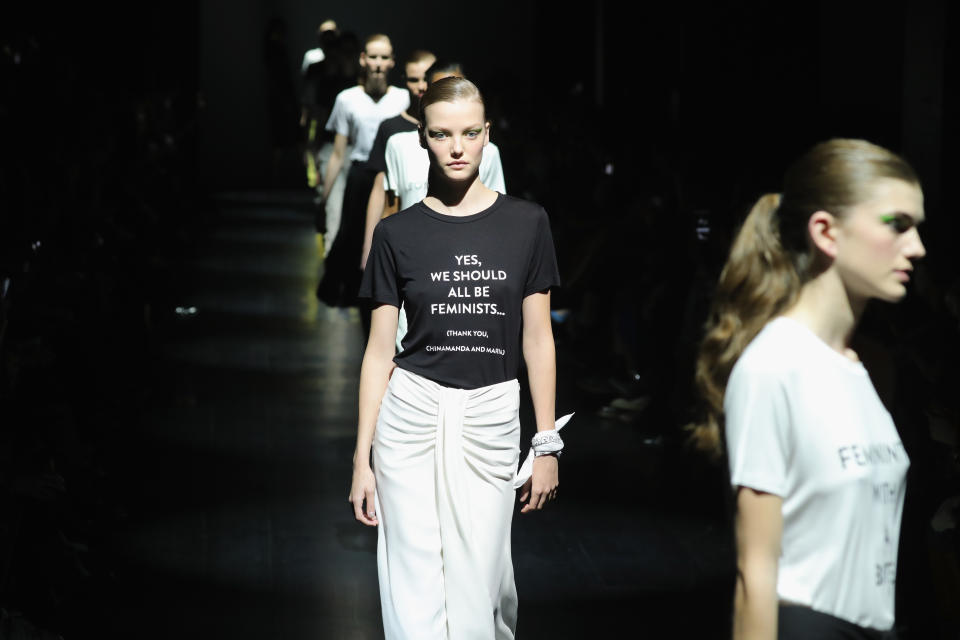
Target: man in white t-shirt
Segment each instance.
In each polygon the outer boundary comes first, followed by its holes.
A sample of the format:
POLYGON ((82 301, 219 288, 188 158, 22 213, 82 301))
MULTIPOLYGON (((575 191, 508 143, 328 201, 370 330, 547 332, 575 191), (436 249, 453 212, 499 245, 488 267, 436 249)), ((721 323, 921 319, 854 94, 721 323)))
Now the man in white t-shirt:
POLYGON ((347 89, 338 94, 326 128, 335 134, 333 149, 325 171, 323 194, 328 193, 344 162, 348 143, 352 145, 349 158, 351 163, 345 187, 338 234, 325 260, 323 277, 317 291, 318 297, 330 306, 356 306, 361 273, 360 266, 366 208, 373 177, 365 164, 380 123, 385 119, 395 116, 408 107, 409 97, 406 90, 387 85, 387 74, 394 65, 392 44, 386 35, 378 34, 368 38, 360 57, 363 79, 360 85, 347 89))

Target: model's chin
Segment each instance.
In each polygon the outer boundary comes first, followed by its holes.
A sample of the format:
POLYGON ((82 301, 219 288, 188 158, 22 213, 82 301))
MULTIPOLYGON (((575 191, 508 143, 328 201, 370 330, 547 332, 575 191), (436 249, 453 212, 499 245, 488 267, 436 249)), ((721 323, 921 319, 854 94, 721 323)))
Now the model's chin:
POLYGON ((901 301, 907 296, 907 288, 905 284, 897 283, 887 288, 881 295, 876 296, 885 302, 896 303, 901 301))
POLYGON ((472 180, 476 177, 477 172, 470 169, 470 167, 466 167, 458 168, 446 167, 445 170, 446 177, 452 181, 461 182, 472 180))

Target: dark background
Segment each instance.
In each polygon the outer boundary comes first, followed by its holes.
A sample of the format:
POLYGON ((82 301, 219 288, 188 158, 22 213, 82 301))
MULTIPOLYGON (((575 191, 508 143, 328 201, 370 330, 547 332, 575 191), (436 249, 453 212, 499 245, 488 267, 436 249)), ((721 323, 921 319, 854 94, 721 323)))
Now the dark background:
MULTIPOLYGON (((201 288, 195 266, 219 231, 238 221, 225 215, 224 200, 270 198, 299 203, 302 225, 311 219, 299 133, 279 138, 269 119, 278 98, 296 114, 302 53, 315 45, 315 27, 327 17, 361 38, 380 31, 391 35, 398 60, 423 47, 460 62, 484 93, 509 192, 542 203, 550 214, 565 286, 554 294, 554 309, 569 311, 568 321, 556 325, 563 409, 603 416, 605 398, 595 378, 624 379, 636 369, 652 404, 629 432, 608 431, 596 418, 597 437, 579 445, 584 480, 615 453, 628 459, 603 481, 633 484, 636 508, 608 503, 640 531, 649 522, 667 523, 646 554, 676 545, 702 548, 679 556, 691 566, 663 568, 664 575, 701 577, 667 595, 633 578, 627 561, 644 543, 616 545, 597 527, 590 558, 620 567, 621 590, 595 591, 561 605, 570 617, 664 611, 694 629, 698 609, 720 620, 731 575, 722 472, 684 449, 680 427, 689 416, 692 359, 713 284, 736 225, 760 193, 776 190, 786 164, 813 143, 833 137, 863 137, 900 153, 916 167, 924 187, 927 220, 920 230, 928 251, 904 305, 871 307, 863 322, 864 359, 892 412, 912 460, 899 571, 898 611, 904 640, 960 637, 957 528, 933 534, 929 522, 944 499, 959 494, 960 257, 954 247, 960 226, 947 195, 950 176, 956 175, 957 15, 955 4, 935 0, 852 2, 583 3, 570 10, 546 1, 316 3, 299 0, 211 0, 204 2, 38 4, 0 7, 0 453, 0 639, 7 637, 12 612, 71 637, 200 637, 177 627, 138 593, 180 593, 182 609, 205 588, 182 577, 144 573, 119 532, 152 513, 145 494, 173 514, 181 501, 221 500, 188 484, 221 468, 195 451, 155 449, 144 428, 164 402, 209 411, 196 389, 231 372, 184 372, 170 365, 171 345, 192 331, 240 331, 222 318, 186 330, 184 301, 201 288), (284 36, 267 65, 265 33, 269 24, 283 24, 284 36), (143 474, 170 461, 181 473, 166 485, 143 474), (676 533, 679 522, 693 522, 691 538, 676 533)), ((215 585, 220 607, 208 619, 239 605, 231 586, 215 585)), ((521 604, 549 625, 557 604, 521 604)), ((588 547, 551 541, 558 557, 588 547)), ((329 347, 353 367, 346 340, 329 347)), ((243 331, 278 331, 261 319, 243 331)), ((596 499, 585 481, 580 505, 596 499)), ((577 452, 564 457, 576 478, 577 452)), ((341 600, 323 604, 334 617, 341 600)), ((242 594, 253 608, 260 592, 242 594)), ((518 555, 518 576, 531 559, 518 555)), ((280 594, 276 607, 297 607, 280 594)))
MULTIPOLYGON (((941 214, 944 178, 957 166, 948 150, 958 135, 949 115, 955 102, 955 9, 940 1, 853 3, 682 2, 637 6, 599 1, 566 12, 547 2, 488 2, 476 7, 430 1, 408 9, 400 3, 346 3, 342 8, 315 2, 175 2, 149 6, 116 5, 64 6, 49 11, 4 7, 4 39, 22 53, 22 65, 4 58, 5 90, 18 92, 4 117, 5 156, 22 172, 63 159, 50 157, 71 144, 83 149, 110 144, 130 157, 137 111, 152 100, 168 99, 181 132, 184 175, 203 191, 275 185, 267 105, 268 69, 264 61, 264 33, 271 18, 285 24, 288 84, 297 92, 300 57, 315 42, 314 27, 328 15, 361 38, 379 30, 391 35, 399 61, 413 48, 429 48, 443 57, 461 60, 491 102, 495 138, 502 147, 510 190, 544 202, 550 211, 581 200, 611 161, 617 186, 644 195, 670 195, 684 214, 704 206, 727 218, 763 190, 775 190, 785 163, 814 142, 834 136, 863 137, 904 154, 922 175, 929 212, 929 238, 949 237, 956 231, 955 217, 941 214)), ((302 182, 294 151, 280 179, 291 186, 302 182)), ((932 262, 952 252, 931 251, 932 262)))

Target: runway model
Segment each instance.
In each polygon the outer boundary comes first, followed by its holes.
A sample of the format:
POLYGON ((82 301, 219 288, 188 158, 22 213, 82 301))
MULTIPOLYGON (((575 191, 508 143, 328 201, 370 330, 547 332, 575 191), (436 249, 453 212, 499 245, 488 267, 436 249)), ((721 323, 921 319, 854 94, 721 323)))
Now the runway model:
POLYGON ((555 352, 550 319, 550 289, 560 283, 548 217, 541 206, 495 192, 479 181, 479 167, 489 131, 481 93, 469 80, 451 77, 436 82, 422 95, 419 116, 421 141, 430 158, 429 189, 425 199, 377 224, 360 292, 373 306, 370 334, 361 369, 358 436, 350 498, 358 521, 378 528, 378 565, 384 626, 387 640, 506 640, 514 638, 518 608, 509 540, 516 489, 521 486, 522 513, 539 510, 557 494, 558 454, 563 444, 555 428, 555 352), (522 355, 526 365, 538 432, 532 440, 532 478, 518 473, 520 426, 518 416, 520 389, 516 376, 522 355), (398 309, 403 303, 410 323, 399 354, 395 355, 398 309))
POLYGON ((694 431, 699 443, 718 453, 726 451, 736 503, 738 573, 734 601, 734 639, 893 638, 896 565, 908 459, 893 422, 851 344, 860 317, 871 298, 894 303, 905 296, 914 261, 926 254, 917 230, 925 215, 918 177, 904 160, 887 150, 861 140, 835 139, 816 145, 792 165, 785 174, 782 193, 765 195, 756 203, 735 240, 721 277, 698 362, 697 380, 708 407, 706 420, 694 431))

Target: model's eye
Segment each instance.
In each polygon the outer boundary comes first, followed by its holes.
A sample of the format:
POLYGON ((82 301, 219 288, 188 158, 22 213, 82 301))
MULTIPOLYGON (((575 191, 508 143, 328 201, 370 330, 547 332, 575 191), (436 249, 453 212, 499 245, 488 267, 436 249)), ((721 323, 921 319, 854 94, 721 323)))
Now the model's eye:
POLYGON ((467 132, 467 137, 471 139, 475 139, 476 138, 481 134, 481 130, 473 130, 467 132))
POLYGON ((430 137, 437 140, 441 140, 445 139, 446 135, 444 132, 438 131, 430 131, 429 134, 430 137))
POLYGON ((886 215, 881 218, 883 222, 889 226, 896 232, 900 234, 905 233, 915 226, 915 223, 912 217, 904 213, 898 213, 894 214, 886 215))

